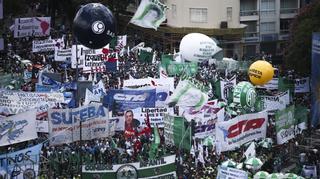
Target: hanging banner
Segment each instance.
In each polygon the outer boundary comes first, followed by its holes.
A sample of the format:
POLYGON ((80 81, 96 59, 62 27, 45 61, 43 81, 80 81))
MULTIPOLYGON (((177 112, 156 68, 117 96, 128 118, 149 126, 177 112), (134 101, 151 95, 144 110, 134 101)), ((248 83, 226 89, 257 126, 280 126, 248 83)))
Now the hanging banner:
POLYGON ((257 85, 256 87, 258 88, 262 88, 270 90, 277 90, 278 88, 278 83, 279 79, 278 78, 274 78, 271 80, 266 84, 261 86, 257 85))
POLYGON ((103 101, 104 106, 108 106, 110 110, 111 110, 116 113, 118 112, 122 112, 140 107, 151 107, 151 108, 155 107, 156 94, 156 90, 155 89, 147 90, 127 90, 129 89, 122 90, 116 89, 112 89, 108 91, 106 96, 104 96, 103 101))
POLYGON ((22 92, 6 90, 0 90, 0 108, 4 113, 11 114, 16 114, 21 113, 27 111, 31 109, 37 109, 37 113, 39 113, 46 112, 48 108, 56 106, 57 103, 63 103, 65 102, 63 93, 49 93, 27 92, 22 92))
POLYGON ((160 25, 166 18, 165 12, 166 8, 168 7, 157 0, 142 0, 137 10, 134 15, 130 21, 130 23, 131 23, 144 28, 151 28, 156 30, 160 25))
POLYGON ((83 177, 84 179, 101 178, 128 178, 147 179, 165 178, 172 179, 177 177, 176 172, 175 155, 169 155, 171 156, 160 157, 162 158, 151 160, 153 159, 148 159, 147 161, 141 162, 129 163, 113 165, 98 164, 86 165, 82 166, 83 177))
POLYGON ((30 140, 37 138, 36 125, 36 112, 35 110, 31 110, 26 112, 11 116, 0 120, 1 131, 0 140, 0 146, 4 146, 13 144, 30 140))
POLYGON ((285 108, 286 108, 287 104, 288 106, 290 102, 290 95, 289 91, 287 91, 282 93, 281 93, 275 96, 261 96, 262 101, 263 99, 264 109, 267 111, 272 111, 281 110, 285 108))
POLYGON ((50 29, 51 17, 30 17, 26 18, 17 18, 15 19, 14 30, 14 38, 18 38, 22 37, 33 36, 39 37, 40 36, 46 36, 50 35, 50 29))
POLYGON ((320 117, 320 92, 319 90, 320 82, 319 78, 320 74, 320 60, 319 62, 320 56, 320 34, 319 32, 317 33, 313 33, 312 38, 312 61, 311 65, 312 70, 311 75, 311 85, 312 93, 311 91, 312 97, 312 102, 311 117, 312 115, 311 126, 312 126, 316 128, 318 126, 320 117))
POLYGON ((295 79, 295 93, 306 93, 310 92, 310 86, 309 77, 305 77, 307 78, 295 79))
POLYGON ((42 146, 42 144, 38 144, 38 145, 14 152, 1 155, 0 156, 0 178, 37 178, 39 170, 40 157, 40 153, 42 146))
POLYGON ((70 48, 64 49, 60 49, 56 47, 54 50, 55 50, 54 56, 54 60, 56 61, 63 62, 71 63, 72 53, 72 49, 70 48))
POLYGON ((164 127, 164 123, 163 120, 164 114, 168 114, 173 115, 174 113, 173 109, 171 108, 137 108, 132 110, 135 118, 140 121, 140 126, 146 127, 145 120, 147 118, 147 114, 149 115, 150 123, 150 124, 152 128, 156 127, 156 124, 159 128, 163 128, 164 127))
POLYGON ((90 73, 91 73, 94 68, 104 60, 105 61, 109 60, 108 59, 109 46, 108 45, 101 49, 91 49, 86 47, 82 45, 74 45, 73 44, 72 49, 71 68, 77 68, 77 57, 78 59, 78 68, 84 68, 85 66, 86 70, 83 72, 90 73))
POLYGON ((268 118, 267 112, 260 112, 262 113, 257 113, 241 115, 234 118, 228 121, 218 122, 216 124, 216 133, 217 145, 221 146, 221 151, 227 151, 234 150, 239 147, 243 144, 248 142, 254 140, 266 137, 266 133, 268 118))
POLYGON ((134 79, 124 80, 123 88, 124 87, 133 88, 137 88, 150 86, 153 87, 164 86, 169 86, 170 91, 173 92, 175 87, 174 86, 174 78, 169 77, 171 78, 159 79, 152 78, 134 79))
POLYGON ((216 179, 248 179, 248 173, 245 171, 233 168, 227 167, 223 167, 219 166, 218 168, 218 172, 217 177, 216 179))
POLYGON ((59 109, 49 109, 48 113, 49 119, 49 131, 50 145, 55 145, 69 143, 81 140, 80 139, 80 127, 82 130, 82 140, 89 140, 97 138, 108 137, 109 129, 108 113, 108 109, 103 107, 104 106, 96 104, 92 104, 87 106, 83 106, 79 108, 59 109), (80 120, 82 121, 80 124, 80 120))
POLYGON ((275 114, 275 123, 277 135, 277 144, 283 144, 291 139, 293 139, 295 136, 295 126, 296 122, 294 117, 295 109, 294 105, 279 111, 275 114))
POLYGON ((55 48, 62 49, 63 49, 65 45, 64 44, 64 39, 62 38, 58 38, 60 39, 55 39, 37 40, 33 40, 32 43, 32 51, 33 53, 38 52, 46 52, 55 51, 55 48))

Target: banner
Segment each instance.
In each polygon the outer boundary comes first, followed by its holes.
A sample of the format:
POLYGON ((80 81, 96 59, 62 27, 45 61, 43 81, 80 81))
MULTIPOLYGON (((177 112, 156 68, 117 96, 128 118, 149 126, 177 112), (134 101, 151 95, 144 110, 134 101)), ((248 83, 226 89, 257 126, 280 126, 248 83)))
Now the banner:
POLYGON ((286 108, 287 104, 288 106, 290 102, 290 96, 289 91, 287 91, 282 93, 281 93, 275 96, 261 96, 262 101, 263 99, 264 109, 267 111, 272 111, 281 110, 285 108, 286 108))
POLYGON ((4 113, 11 114, 16 114, 21 113, 27 111, 31 109, 37 109, 37 113, 40 113, 45 112, 50 108, 56 106, 57 103, 63 103, 65 102, 63 93, 49 93, 27 92, 11 91, 7 90, 0 90, 0 110, 4 111, 4 113))
POLYGON ((108 54, 105 52, 109 52, 109 48, 108 45, 101 49, 91 49, 86 47, 82 45, 74 45, 73 44, 72 49, 71 68, 77 68, 77 57, 78 59, 78 68, 84 68, 86 65, 87 71, 90 66, 90 70, 85 72, 89 73, 92 71, 91 66, 93 67, 94 65, 99 64, 100 64, 102 60, 107 61, 108 57, 108 54), (87 62, 87 64, 84 63, 87 62), (97 64, 96 62, 97 60, 97 64))
POLYGON ((283 144, 291 139, 293 139, 295 136, 295 124, 296 122, 294 116, 295 112, 295 108, 293 104, 292 106, 288 107, 283 110, 278 111, 275 115, 275 123, 277 135, 277 144, 283 144))
POLYGON ((159 128, 163 128, 164 126, 163 118, 165 114, 169 114, 173 115, 174 112, 172 108, 137 108, 132 110, 134 114, 134 118, 135 118, 140 121, 140 126, 146 126, 145 121, 147 114, 149 115, 150 123, 150 124, 152 128, 156 127, 156 124, 159 128))
POLYGON ((183 117, 179 116, 173 116, 166 114, 165 113, 164 120, 164 131, 165 143, 168 144, 176 146, 178 148, 182 148, 188 150, 192 149, 191 148, 191 138, 192 140, 191 131, 191 124, 186 121, 183 117))
POLYGON ((215 111, 210 114, 204 114, 204 117, 202 118, 194 118, 195 122, 194 136, 201 139, 205 138, 209 136, 215 136, 216 127, 216 123, 219 121, 219 117, 221 121, 222 120, 224 119, 224 108, 220 109, 215 109, 215 111))
POLYGON ((273 78, 273 79, 269 81, 269 82, 264 85, 260 86, 258 85, 255 87, 259 88, 262 88, 270 90, 277 90, 278 88, 278 83, 279 79, 277 78, 273 78))
POLYGON ((30 110, 32 111, 29 111, 12 116, 0 120, 0 127, 1 125, 0 132, 0 146, 4 146, 13 144, 30 140, 37 138, 36 125, 36 111, 34 110, 30 110))
POLYGON ((71 63, 72 53, 72 49, 70 48, 64 49, 60 49, 56 47, 55 49, 54 58, 55 61, 64 62, 71 63))
POLYGON ((253 140, 256 140, 260 138, 265 138, 266 136, 267 125, 268 121, 268 117, 266 112, 260 112, 262 113, 257 113, 241 115, 234 118, 228 121, 220 122, 216 123, 216 133, 217 145, 221 146, 221 151, 226 151, 233 150, 239 147, 243 144, 253 140))
POLYGON ((55 48, 61 49, 65 47, 64 40, 63 38, 54 39, 48 38, 50 39, 42 40, 33 40, 32 43, 32 51, 33 53, 38 52, 46 52, 55 51, 55 48))
POLYGON ((1 155, 0 156, 0 178, 37 178, 39 169, 40 156, 40 152, 42 147, 42 144, 38 144, 38 145, 14 152, 1 155), (7 177, 4 175, 7 174, 7 177))
POLYGON ((117 43, 116 48, 115 46, 116 51, 120 52, 127 44, 127 35, 122 35, 124 36, 117 36, 117 43))
POLYGON ((303 165, 302 172, 302 176, 308 178, 312 179, 316 179, 317 177, 317 166, 315 165, 303 165))
POLYGON ((134 109, 140 107, 155 107, 156 94, 156 90, 155 89, 147 90, 130 90, 126 89, 124 90, 116 89, 112 89, 108 91, 106 96, 104 96, 103 101, 104 106, 108 106, 110 110, 111 110, 116 113, 119 112, 123 112, 127 110, 134 109))
POLYGON ((148 87, 146 86, 155 87, 162 86, 164 87, 169 86, 170 91, 173 92, 175 87, 174 86, 174 78, 172 77, 164 79, 160 79, 152 78, 148 77, 150 78, 136 79, 134 79, 124 80, 123 87, 133 88, 148 87))
POLYGON ((230 79, 223 79, 218 81, 215 86, 216 88, 216 95, 221 99, 227 100, 233 97, 232 96, 233 89, 236 85, 236 75, 235 75, 230 79))
POLYGON ((175 105, 185 107, 195 107, 195 109, 199 109, 204 105, 206 104, 208 100, 208 96, 207 93, 202 92, 193 82, 186 80, 180 80, 176 88, 173 93, 170 97, 169 102, 169 107, 173 105, 175 105))
POLYGON ((166 71, 169 76, 175 76, 175 75, 179 76, 183 74, 188 75, 186 76, 191 76, 195 75, 198 71, 198 64, 196 63, 187 63, 171 61, 170 62, 166 67, 166 71))
POLYGON ((147 161, 141 162, 130 163, 111 165, 113 166, 102 164, 98 164, 86 165, 82 166, 83 177, 84 179, 101 178, 125 178, 152 179, 167 178, 169 179, 177 177, 176 172, 175 155, 171 155, 169 156, 162 157, 158 159, 148 159, 147 161))
POLYGON ((320 82, 319 78, 320 74, 320 33, 313 33, 312 40, 312 65, 311 63, 312 69, 311 83, 312 93, 311 91, 312 97, 312 108, 311 112, 312 118, 311 126, 315 127, 315 128, 319 125, 320 113, 320 92, 319 90, 320 82))
POLYGON ((14 38, 18 38, 22 37, 33 36, 39 37, 40 36, 46 36, 50 35, 50 29, 51 21, 51 17, 29 17, 27 18, 17 18, 15 19, 14 30, 14 38))
POLYGON ((215 179, 248 179, 248 173, 245 171, 233 168, 228 167, 224 167, 218 166, 218 171, 217 178, 215 179))
POLYGON ((306 130, 307 128, 308 117, 309 113, 309 109, 307 107, 298 105, 299 106, 295 106, 295 111, 294 115, 296 123, 296 125, 295 123, 297 129, 296 130, 297 132, 301 134, 303 130, 306 130))
POLYGON ((307 78, 295 79, 295 93, 306 93, 310 92, 310 86, 309 77, 305 77, 307 78))
POLYGON ((116 117, 110 117, 109 119, 110 123, 114 124, 115 126, 115 131, 124 131, 125 127, 125 124, 123 116, 118 116, 116 117))
POLYGON ((130 21, 130 23, 131 23, 144 28, 152 28, 156 30, 160 25, 166 18, 165 11, 167 7, 158 0, 142 0, 137 10, 134 15, 130 21))
POLYGON ((50 145, 55 145, 60 144, 69 143, 80 140, 80 128, 82 128, 82 140, 89 140, 104 137, 108 137, 109 129, 108 113, 109 113, 107 108, 105 108, 101 105, 95 104, 91 104, 93 105, 83 106, 79 108, 61 109, 49 109, 48 113, 49 117, 49 131, 50 145), (80 120, 82 121, 80 124, 80 120))

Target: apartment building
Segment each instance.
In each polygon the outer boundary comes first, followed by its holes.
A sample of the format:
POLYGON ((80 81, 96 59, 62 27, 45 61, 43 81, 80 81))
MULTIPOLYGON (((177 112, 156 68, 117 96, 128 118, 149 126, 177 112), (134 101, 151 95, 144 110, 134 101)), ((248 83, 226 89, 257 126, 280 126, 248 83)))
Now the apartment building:
POLYGON ((282 51, 285 46, 285 42, 289 36, 289 30, 290 24, 299 11, 300 5, 300 0, 240 0, 240 23, 248 25, 245 30, 244 41, 244 55, 251 56, 257 53, 264 52, 268 54, 279 55, 282 51))
MULTIPOLYGON (((130 24, 129 27, 134 33, 143 35, 144 39, 159 45, 169 52, 173 52, 173 49, 178 50, 180 42, 183 36, 189 33, 196 32, 203 33, 218 40, 221 43, 219 44, 224 50, 224 56, 229 57, 234 57, 239 59, 244 56, 252 56, 263 51, 267 53, 275 54, 280 53, 289 35, 289 25, 298 12, 300 5, 300 0, 197 0, 162 0, 168 6, 167 19, 160 27, 157 31, 150 29, 144 29, 130 24)), ((138 7, 138 0, 134 6, 138 7)))

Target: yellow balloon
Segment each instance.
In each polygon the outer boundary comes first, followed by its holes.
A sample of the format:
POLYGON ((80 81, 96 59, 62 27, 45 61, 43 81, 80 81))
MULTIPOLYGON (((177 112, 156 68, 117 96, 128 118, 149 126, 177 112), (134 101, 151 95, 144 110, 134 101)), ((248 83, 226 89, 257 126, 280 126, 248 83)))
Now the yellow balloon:
POLYGON ((256 85, 263 85, 270 81, 273 78, 274 74, 274 70, 271 64, 266 61, 262 60, 259 60, 250 65, 250 67, 248 73, 251 83, 255 84, 256 85))

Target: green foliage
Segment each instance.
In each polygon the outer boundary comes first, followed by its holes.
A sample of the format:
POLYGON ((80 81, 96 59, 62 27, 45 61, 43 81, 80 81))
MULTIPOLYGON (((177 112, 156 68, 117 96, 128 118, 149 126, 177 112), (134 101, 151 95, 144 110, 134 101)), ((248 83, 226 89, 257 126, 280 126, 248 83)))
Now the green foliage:
POLYGON ((311 54, 312 36, 312 32, 319 32, 320 30, 320 1, 315 1, 315 2, 301 9, 300 12, 291 25, 290 32, 290 37, 288 45, 285 54, 285 66, 289 69, 293 69, 297 72, 303 75, 310 74, 311 68, 311 54))

